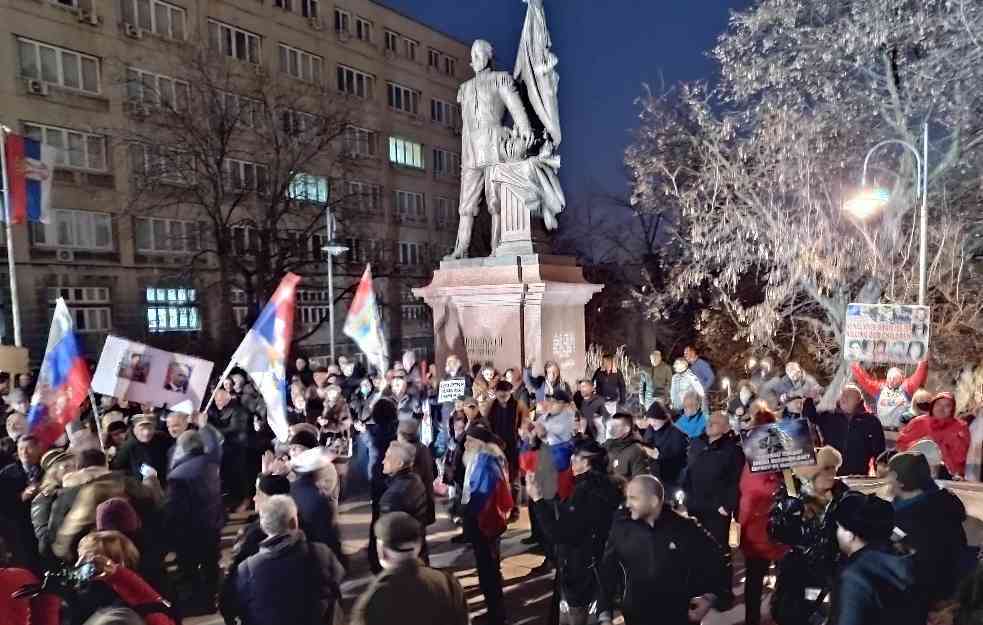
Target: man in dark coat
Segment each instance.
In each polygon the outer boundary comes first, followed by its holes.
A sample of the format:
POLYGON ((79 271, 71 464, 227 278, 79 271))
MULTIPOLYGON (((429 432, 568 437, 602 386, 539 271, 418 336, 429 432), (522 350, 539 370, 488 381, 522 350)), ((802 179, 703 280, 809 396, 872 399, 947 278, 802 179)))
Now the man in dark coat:
MULTIPOLYGON (((384 470, 389 479, 389 483, 380 500, 379 507, 380 517, 391 512, 405 512, 411 516, 424 528, 431 523, 430 515, 431 511, 424 485, 413 469, 413 464, 417 448, 405 442, 395 441, 390 446, 384 458, 384 470)), ((421 558, 426 565, 430 562, 425 533, 421 541, 421 558)), ((373 534, 369 549, 376 549, 376 538, 373 534)), ((383 570, 379 568, 375 573, 383 570)))
POLYGON ((924 455, 913 451, 894 455, 889 462, 888 483, 892 486, 895 525, 904 533, 903 544, 915 551, 916 574, 921 585, 928 594, 929 601, 933 603, 952 598, 960 581, 972 572, 972 565, 967 569, 967 538, 963 524, 967 516, 964 503, 950 491, 937 485, 932 477, 930 467, 924 455))
POLYGON ((225 519, 221 496, 221 484, 218 461, 206 453, 205 442, 198 431, 188 430, 178 436, 172 469, 169 477, 165 508, 166 528, 171 534, 171 539, 182 575, 194 591, 196 607, 204 608, 206 613, 213 613, 218 586, 221 532, 225 519))
POLYGON ((259 510, 261 527, 268 537, 261 544, 259 553, 245 560, 238 567, 236 583, 237 602, 240 607, 243 625, 321 625, 331 623, 341 598, 340 582, 344 574, 344 569, 332 551, 325 544, 308 542, 298 527, 297 510, 292 498, 284 495, 276 495, 268 499, 259 510))
POLYGON ((397 440, 413 446, 416 451, 412 468, 419 477, 425 489, 428 506, 427 516, 423 523, 425 528, 436 521, 436 510, 433 485, 435 480, 434 470, 435 466, 433 458, 429 448, 421 443, 419 439, 419 424, 414 421, 402 421, 399 423, 397 440))
MULTIPOLYGON (((500 380, 495 387, 495 401, 490 403, 486 417, 492 432, 501 440, 504 445, 502 449, 508 462, 510 485, 514 502, 518 502, 519 486, 519 429, 521 424, 528 416, 526 407, 513 396, 513 385, 504 380, 500 380)), ((517 504, 510 513, 510 523, 519 519, 519 509, 517 504)))
POLYGON ((824 445, 831 445, 843 455, 843 463, 839 470, 839 475, 869 475, 871 465, 886 448, 885 438, 883 428, 877 417, 868 412, 864 406, 862 391, 855 384, 845 384, 834 411, 817 412, 813 401, 807 398, 803 405, 803 415, 818 427, 824 445))
POLYGON ((15 554, 15 562, 27 568, 32 568, 38 565, 37 543, 30 514, 31 503, 41 484, 43 473, 40 465, 41 448, 36 438, 30 435, 19 437, 17 444, 17 461, 0 470, 0 513, 16 533, 16 540, 8 544, 15 554))
POLYGON ((639 475, 648 474, 653 474, 653 462, 642 446, 633 429, 633 417, 626 413, 617 413, 608 421, 608 432, 609 438, 605 441, 604 445, 608 458, 611 474, 627 482, 639 475))
POLYGON ((168 450, 171 446, 172 440, 168 434, 158 430, 157 417, 151 414, 142 414, 133 418, 131 432, 129 436, 117 452, 111 463, 110 468, 115 471, 123 471, 130 477, 141 481, 146 475, 144 469, 145 465, 153 469, 162 485, 166 480, 168 466, 168 450))
POLYGON ((403 512, 386 513, 377 521, 375 533, 378 537, 379 560, 383 563, 384 570, 360 597, 354 606, 350 620, 350 625, 389 625, 406 622, 448 625, 466 625, 470 622, 467 602, 460 584, 452 573, 439 571, 421 565, 418 558, 421 554, 424 530, 412 516, 403 512))
POLYGON ((296 478, 291 485, 291 496, 295 502, 299 513, 299 526, 310 543, 323 543, 331 549, 342 564, 346 564, 346 559, 342 551, 337 509, 338 485, 337 474, 329 456, 325 454, 323 448, 315 447, 294 457, 290 462, 296 478))
POLYGON ((650 456, 658 461, 659 477, 667 491, 671 496, 679 489, 683 472, 686 466, 689 443, 689 439, 681 430, 673 425, 669 411, 661 401, 656 400, 649 407, 646 412, 648 427, 642 434, 643 443, 650 451, 650 456))
POLYGON ((584 379, 579 382, 577 391, 574 397, 574 402, 583 418, 593 425, 597 442, 603 443, 606 436, 606 426, 608 418, 614 414, 608 411, 604 397, 595 392, 595 385, 593 381, 584 379))
POLYGON ((627 515, 616 518, 611 528, 601 564, 600 577, 603 587, 598 606, 600 625, 610 625, 613 620, 613 598, 617 588, 624 583, 622 607, 626 625, 688 625, 702 620, 719 599, 730 593, 730 584, 727 578, 727 557, 713 538, 693 520, 679 515, 665 504, 665 493, 661 482, 653 476, 639 476, 629 483, 627 490, 627 515))
POLYGON ((250 495, 256 475, 250 469, 250 451, 255 433, 252 413, 243 403, 242 399, 234 397, 224 389, 219 389, 214 396, 215 411, 212 420, 224 439, 222 456, 221 473, 223 481, 223 490, 229 494, 231 503, 241 507, 250 495))

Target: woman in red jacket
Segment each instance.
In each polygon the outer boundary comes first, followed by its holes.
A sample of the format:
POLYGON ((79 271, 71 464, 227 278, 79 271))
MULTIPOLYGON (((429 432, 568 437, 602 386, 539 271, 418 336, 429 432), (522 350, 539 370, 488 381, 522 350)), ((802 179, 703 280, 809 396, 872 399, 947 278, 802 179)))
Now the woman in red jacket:
MULTIPOLYGON (((738 518, 740 525, 740 548, 745 555, 746 565, 745 593, 746 625, 759 625, 761 618, 761 608, 764 579, 772 563, 779 561, 785 554, 788 548, 773 541, 768 534, 768 521, 775 494, 783 479, 781 471, 752 473, 745 463, 739 485, 740 495, 738 518)), ((778 417, 767 409, 756 412, 750 427, 776 422, 778 417)))
POLYGON ((908 423, 901 431, 897 440, 897 449, 902 452, 906 451, 919 441, 925 439, 932 440, 939 447, 945 467, 952 476, 961 478, 965 476, 966 461, 970 443, 970 432, 966 423, 955 417, 956 402, 952 394, 945 392, 935 395, 930 405, 928 414, 917 417, 908 423))

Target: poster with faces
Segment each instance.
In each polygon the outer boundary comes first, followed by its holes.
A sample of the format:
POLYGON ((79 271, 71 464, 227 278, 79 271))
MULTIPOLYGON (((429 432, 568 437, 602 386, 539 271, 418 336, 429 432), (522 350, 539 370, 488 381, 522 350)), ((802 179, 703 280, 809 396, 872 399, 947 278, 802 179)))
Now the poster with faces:
POLYGON ((112 396, 126 401, 152 405, 190 414, 201 406, 213 367, 212 362, 191 356, 169 352, 114 336, 109 336, 106 341, 91 385, 95 392, 112 396))

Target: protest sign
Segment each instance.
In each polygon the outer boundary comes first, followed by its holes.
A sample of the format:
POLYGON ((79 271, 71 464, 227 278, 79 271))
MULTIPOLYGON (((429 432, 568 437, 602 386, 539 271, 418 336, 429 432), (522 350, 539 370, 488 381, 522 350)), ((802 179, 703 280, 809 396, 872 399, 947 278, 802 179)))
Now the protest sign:
POLYGON ((151 404, 157 407, 165 406, 171 410, 190 414, 201 406, 213 366, 212 362, 190 356, 165 351, 115 336, 109 336, 106 340, 92 383, 92 390, 128 401, 151 404))
POLYGON ((852 303, 848 305, 844 330, 843 354, 845 360, 881 363, 916 364, 927 356, 930 331, 930 309, 926 306, 852 303))
POLYGON ((454 378, 452 379, 442 380, 439 385, 438 398, 438 403, 452 402, 465 394, 466 388, 466 378, 454 378))
POLYGON ((10 346, 0 346, 0 371, 6 372, 11 374, 26 373, 30 371, 29 366, 29 354, 27 348, 10 346))
POLYGON ((784 420, 750 428, 741 432, 745 456, 752 473, 790 469, 797 466, 808 466, 816 464, 815 448, 808 421, 802 418, 784 420))

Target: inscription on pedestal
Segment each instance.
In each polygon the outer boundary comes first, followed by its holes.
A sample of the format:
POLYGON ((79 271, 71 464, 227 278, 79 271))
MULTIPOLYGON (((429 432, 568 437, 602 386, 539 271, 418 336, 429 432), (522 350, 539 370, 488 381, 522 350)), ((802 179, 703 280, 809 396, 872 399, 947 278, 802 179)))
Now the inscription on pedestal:
POLYGON ((469 360, 475 362, 495 359, 497 355, 504 343, 503 337, 477 336, 469 336, 465 335, 464 340, 467 355, 469 360))

